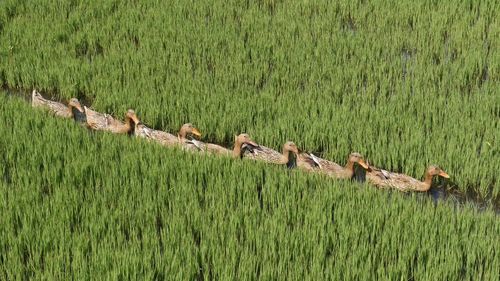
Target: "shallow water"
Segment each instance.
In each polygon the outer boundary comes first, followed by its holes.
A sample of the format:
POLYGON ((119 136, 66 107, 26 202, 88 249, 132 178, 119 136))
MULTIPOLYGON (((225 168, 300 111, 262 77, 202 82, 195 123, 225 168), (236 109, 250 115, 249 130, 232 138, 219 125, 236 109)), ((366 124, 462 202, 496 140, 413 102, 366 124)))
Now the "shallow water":
MULTIPOLYGON (((461 191, 458 186, 449 180, 439 179, 437 182, 435 181, 428 192, 420 192, 419 194, 424 197, 432 199, 436 204, 440 202, 452 203, 455 207, 460 208, 466 205, 475 206, 473 207, 483 212, 491 207, 496 214, 500 214, 500 198, 495 198, 490 194, 484 198, 478 193, 470 189, 465 192, 461 191)), ((358 165, 356 165, 355 174, 352 179, 359 182, 366 182, 366 171, 358 165)), ((407 195, 412 195, 412 192, 408 192, 407 195)))

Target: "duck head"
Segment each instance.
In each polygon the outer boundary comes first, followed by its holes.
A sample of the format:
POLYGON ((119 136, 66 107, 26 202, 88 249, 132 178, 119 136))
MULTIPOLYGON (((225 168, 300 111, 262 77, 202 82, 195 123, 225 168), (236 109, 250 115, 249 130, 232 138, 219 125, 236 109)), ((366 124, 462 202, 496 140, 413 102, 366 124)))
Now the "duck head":
POLYGON ((126 112, 125 117, 127 119, 129 119, 133 121, 135 125, 137 125, 141 122, 140 121, 136 114, 134 110, 130 109, 126 112))
POLYGON ((433 176, 440 176, 444 178, 449 178, 449 175, 443 170, 438 166, 436 165, 430 165, 426 171, 428 175, 433 176))
POLYGON ((242 153, 243 151, 241 147, 246 146, 245 150, 246 149, 260 148, 259 147, 257 143, 256 143, 252 140, 251 139, 248 134, 244 133, 237 136, 235 136, 235 139, 233 151, 233 157, 242 157, 242 153))
POLYGON ((77 98, 71 98, 68 103, 69 106, 72 107, 76 108, 79 112, 84 112, 84 110, 81 105, 77 98))
POLYGON ((283 153, 291 152, 297 155, 299 152, 298 148, 295 143, 291 141, 288 141, 284 144, 283 149, 283 153))
POLYGON ((354 152, 350 154, 348 159, 348 163, 356 163, 358 164, 365 169, 368 169, 369 167, 364 160, 362 155, 356 152, 354 152))
POLYGON ((256 147, 258 147, 258 144, 253 141, 249 136, 248 134, 244 133, 241 134, 235 137, 235 145, 237 145, 241 147, 241 145, 245 144, 250 145, 256 147))
POLYGON ((190 123, 186 123, 180 128, 179 133, 179 137, 184 138, 185 138, 190 135, 192 135, 198 137, 198 138, 201 137, 201 132, 190 123))

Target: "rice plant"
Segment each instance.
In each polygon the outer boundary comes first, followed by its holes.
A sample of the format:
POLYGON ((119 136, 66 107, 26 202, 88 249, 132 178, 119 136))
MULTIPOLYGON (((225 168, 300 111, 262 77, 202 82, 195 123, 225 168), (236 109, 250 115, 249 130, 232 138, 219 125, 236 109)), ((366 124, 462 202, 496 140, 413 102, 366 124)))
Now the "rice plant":
POLYGON ((305 1, 209 1, 170 1, 162 3, 143 1, 120 3, 116 1, 27 1, 0 2, 0 82, 11 88, 37 88, 65 100, 73 96, 87 101, 97 110, 121 117, 128 108, 135 108, 149 126, 175 132, 185 122, 194 123, 204 131, 206 141, 229 144, 236 132, 247 131, 261 144, 277 148, 287 139, 326 158, 341 162, 350 151, 358 151, 377 166, 421 178, 428 164, 440 164, 452 177, 452 187, 479 192, 483 197, 499 195, 500 189, 497 183, 499 115, 500 25, 495 13, 500 7, 499 1, 424 3, 401 1, 394 3, 373 3, 345 1, 305 1))
MULTIPOLYGON (((335 1, 104 1, 4 0, 0 2, 0 86, 12 89, 39 89, 47 96, 64 100, 75 96, 98 111, 121 117, 132 107, 149 126, 173 132, 189 121, 201 129, 205 141, 229 145, 238 132, 248 132, 258 143, 278 149, 286 140, 340 164, 351 151, 358 151, 374 165, 420 178, 428 164, 440 164, 452 177, 448 187, 477 192, 484 198, 498 198, 500 87, 500 26, 498 1, 335 1)), ((481 212, 468 205, 458 207, 446 202, 435 203, 426 196, 379 191, 365 185, 329 179, 254 162, 193 155, 128 137, 84 130, 78 124, 52 117, 0 92, 0 226, 0 279, 67 279, 272 280, 500 280, 499 219, 491 209, 481 212)))
POLYGON ((35 111, 27 104, 17 98, 7 97, 2 93, 0 97, 0 116, 5 125, 0 127, 0 154, 2 158, 0 174, 0 276, 4 279, 106 279, 233 280, 284 279, 290 280, 353 279, 498 280, 500 263, 498 233, 500 229, 499 217, 491 211, 479 212, 474 207, 463 206, 459 209, 445 202, 435 204, 431 199, 414 194, 409 200, 399 193, 381 192, 365 185, 335 180, 248 160, 237 161, 224 157, 206 157, 164 147, 123 135, 86 131, 76 123, 52 117, 43 111, 35 111))

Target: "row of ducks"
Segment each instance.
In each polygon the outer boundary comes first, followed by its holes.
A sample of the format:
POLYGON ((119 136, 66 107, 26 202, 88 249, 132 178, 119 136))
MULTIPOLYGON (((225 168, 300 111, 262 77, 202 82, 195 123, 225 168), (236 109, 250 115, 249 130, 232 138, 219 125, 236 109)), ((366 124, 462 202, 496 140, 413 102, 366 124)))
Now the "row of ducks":
POLYGON ((396 173, 377 168, 368 164, 359 153, 354 152, 349 155, 345 166, 318 157, 312 154, 299 150, 295 143, 288 141, 284 144, 281 153, 270 148, 258 144, 251 139, 249 135, 244 133, 236 136, 232 150, 219 145, 200 141, 201 134, 199 130, 189 123, 183 125, 177 135, 150 128, 142 123, 134 111, 130 109, 126 112, 123 122, 107 114, 97 112, 81 104, 76 98, 70 99, 67 105, 46 99, 34 89, 32 95, 32 106, 46 108, 57 116, 65 118, 72 118, 90 128, 94 130, 107 131, 118 134, 127 134, 150 140, 166 146, 180 146, 186 150, 212 154, 227 155, 236 158, 248 158, 278 165, 285 165, 289 168, 298 168, 306 171, 319 173, 340 179, 351 179, 355 177, 355 169, 361 166, 362 180, 381 188, 395 188, 401 191, 417 191, 424 192, 429 190, 434 176, 449 178, 449 175, 436 165, 429 166, 424 175, 424 182, 404 174, 396 173))

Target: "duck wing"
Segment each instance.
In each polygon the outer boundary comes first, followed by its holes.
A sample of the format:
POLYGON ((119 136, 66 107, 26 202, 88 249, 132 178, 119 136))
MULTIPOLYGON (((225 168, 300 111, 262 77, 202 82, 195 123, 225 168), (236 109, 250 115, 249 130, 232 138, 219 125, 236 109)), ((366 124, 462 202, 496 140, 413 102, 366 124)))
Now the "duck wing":
POLYGON ((422 182, 416 179, 405 174, 393 173, 391 173, 391 178, 389 179, 390 185, 390 187, 399 189, 400 191, 404 191, 404 192, 408 191, 417 190, 422 184, 422 182))
POLYGON ((104 114, 93 110, 85 106, 84 108, 85 110, 86 117, 87 123, 89 127, 95 130, 104 130, 107 128, 108 124, 108 120, 106 117, 107 114, 104 114))
POLYGON ((397 175, 394 173, 392 173, 386 170, 375 167, 370 165, 367 171, 367 174, 371 174, 372 176, 377 177, 383 180, 387 180, 391 178, 393 175, 397 175))
POLYGON ((176 145, 178 144, 178 140, 177 136, 175 136, 169 133, 163 131, 152 129, 141 123, 136 126, 134 133, 136 136, 157 142, 158 143, 163 145, 170 146, 176 145))
POLYGON ((368 182, 380 188, 395 188, 401 191, 409 191, 418 187, 422 183, 416 179, 405 174, 398 173, 392 172, 382 169, 371 166, 369 166, 366 175, 368 182))
POLYGON ((318 170, 328 175, 337 176, 343 173, 344 169, 345 168, 336 163, 332 161, 321 158, 312 154, 308 154, 311 159, 311 160, 308 161, 312 161, 315 166, 313 166, 320 169, 318 170))
POLYGON ((298 167, 307 170, 314 170, 318 169, 318 170, 322 167, 319 158, 311 154, 303 152, 299 154, 296 160, 297 163, 296 163, 298 167))
MULTIPOLYGON (((205 151, 205 144, 202 142, 195 139, 188 139, 190 140, 186 140, 180 144, 182 145, 183 149, 185 149, 193 151, 205 151)), ((181 141, 180 138, 179 141, 181 141)))
POLYGON ((113 133, 123 133, 127 132, 129 128, 122 122, 114 118, 110 115, 105 113, 101 113, 93 110, 87 107, 84 107, 86 116, 86 123, 91 129, 96 130, 109 131, 113 133))
POLYGON ((313 154, 311 153, 309 154, 308 155, 308 160, 312 165, 321 169, 322 168, 321 163, 321 159, 313 154))
POLYGON ((247 158, 259 161, 261 161, 274 164, 282 164, 282 154, 270 148, 264 146, 260 146, 260 145, 256 147, 249 144, 245 144, 242 146, 243 156, 245 158, 247 158))
POLYGON ((216 144, 210 143, 205 143, 205 151, 206 151, 212 154, 226 155, 230 156, 232 153, 232 151, 226 148, 216 144))

